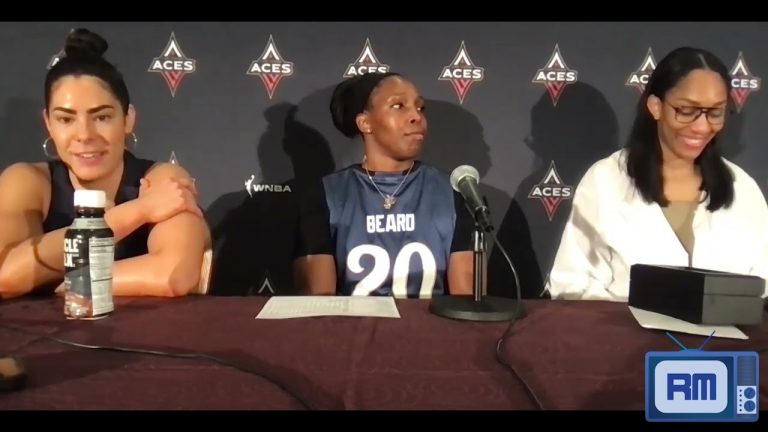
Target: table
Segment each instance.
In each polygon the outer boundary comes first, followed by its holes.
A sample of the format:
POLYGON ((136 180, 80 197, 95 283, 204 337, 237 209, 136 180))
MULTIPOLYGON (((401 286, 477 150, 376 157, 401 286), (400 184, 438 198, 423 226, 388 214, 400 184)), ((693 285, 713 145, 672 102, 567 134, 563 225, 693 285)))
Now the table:
MULTIPOLYGON (((190 296, 176 299, 140 298, 117 298, 114 315, 95 321, 68 321, 63 316, 63 297, 22 298, 0 303, 0 356, 12 355, 23 359, 30 375, 24 391, 0 394, 0 409, 228 409, 269 410, 315 409, 326 410, 537 410, 537 399, 544 409, 587 410, 644 410, 644 358, 647 351, 679 349, 664 332, 644 329, 637 324, 625 304, 589 301, 575 302, 540 300, 526 302, 528 316, 513 326, 500 353, 520 377, 497 360, 496 343, 509 324, 454 321, 429 314, 427 300, 397 300, 401 318, 322 317, 279 320, 254 319, 267 299, 263 297, 190 296), (157 355, 89 349, 56 342, 45 336, 82 344, 181 353, 203 353, 251 370, 254 374, 207 359, 171 358, 157 355), (30 334, 1 327, 12 326, 30 334)), ((745 329, 750 341, 713 338, 707 345, 707 350, 753 350, 768 347, 768 319, 760 326, 745 329)), ((760 355, 761 407, 768 407, 768 356, 760 355)), ((697 347, 705 337, 679 334, 675 337, 688 347, 697 347)))

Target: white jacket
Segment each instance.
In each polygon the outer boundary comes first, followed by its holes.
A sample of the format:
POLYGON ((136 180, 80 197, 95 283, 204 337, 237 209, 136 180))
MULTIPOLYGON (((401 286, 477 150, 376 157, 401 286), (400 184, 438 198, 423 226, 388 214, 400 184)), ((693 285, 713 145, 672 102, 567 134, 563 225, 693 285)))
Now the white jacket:
MULTIPOLYGON (((578 299, 624 301, 628 299, 630 265, 637 263, 659 265, 688 266, 688 254, 667 221, 659 205, 645 203, 626 172, 625 150, 620 150, 593 164, 581 180, 575 192, 572 207, 549 278, 548 289, 553 299, 578 299)), ((692 258, 692 267, 758 276, 768 280, 768 205, 757 183, 741 168, 726 160, 734 175, 734 200, 731 207, 713 212, 706 211, 708 199, 698 206, 693 221, 694 244, 692 258)))

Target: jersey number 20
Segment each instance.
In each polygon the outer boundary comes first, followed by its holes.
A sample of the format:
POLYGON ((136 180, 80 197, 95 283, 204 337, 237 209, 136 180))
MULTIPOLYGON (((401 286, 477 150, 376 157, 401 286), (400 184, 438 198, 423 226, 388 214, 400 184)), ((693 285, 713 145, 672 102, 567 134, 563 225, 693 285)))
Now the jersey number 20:
POLYGON ((419 298, 431 298, 436 277, 437 267, 435 258, 430 249, 421 242, 413 242, 405 245, 398 253, 394 261, 394 267, 391 266, 391 260, 387 251, 380 246, 369 244, 359 245, 351 250, 347 258, 347 267, 352 273, 360 274, 366 269, 361 266, 362 257, 366 255, 372 256, 374 260, 374 267, 368 275, 356 284, 352 295, 368 296, 382 285, 392 272, 392 292, 395 298, 407 298, 407 284, 410 271, 409 264, 412 256, 417 253, 421 260, 423 272, 419 294, 419 298))

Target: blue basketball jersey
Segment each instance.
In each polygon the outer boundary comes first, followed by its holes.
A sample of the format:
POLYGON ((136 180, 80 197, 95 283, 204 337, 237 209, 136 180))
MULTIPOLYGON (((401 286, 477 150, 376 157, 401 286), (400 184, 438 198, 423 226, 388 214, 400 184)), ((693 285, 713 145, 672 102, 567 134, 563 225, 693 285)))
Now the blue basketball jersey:
POLYGON ((339 295, 392 295, 398 298, 425 298, 447 294, 447 270, 457 218, 455 196, 447 176, 431 166, 419 164, 409 173, 367 173, 357 165, 324 177, 323 184, 328 210, 332 243, 335 249, 339 295), (394 194, 396 202, 390 209, 385 209, 385 197, 394 194))

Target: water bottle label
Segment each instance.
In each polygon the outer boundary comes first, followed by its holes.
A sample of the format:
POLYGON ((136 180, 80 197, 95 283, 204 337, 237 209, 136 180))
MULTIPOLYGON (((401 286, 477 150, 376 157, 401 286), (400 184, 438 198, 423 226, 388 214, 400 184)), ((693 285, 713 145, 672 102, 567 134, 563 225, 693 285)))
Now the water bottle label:
POLYGON ((65 287, 65 313, 72 318, 88 318, 108 313, 114 310, 112 285, 114 254, 114 237, 90 237, 74 236, 65 238, 65 275, 64 279, 65 287))
POLYGON ((93 305, 93 314, 98 315, 110 312, 114 310, 112 285, 113 277, 114 245, 114 238, 89 238, 89 253, 91 289, 91 293, 93 305))

